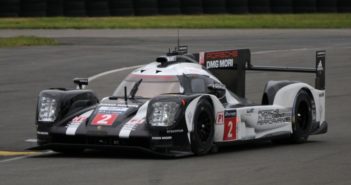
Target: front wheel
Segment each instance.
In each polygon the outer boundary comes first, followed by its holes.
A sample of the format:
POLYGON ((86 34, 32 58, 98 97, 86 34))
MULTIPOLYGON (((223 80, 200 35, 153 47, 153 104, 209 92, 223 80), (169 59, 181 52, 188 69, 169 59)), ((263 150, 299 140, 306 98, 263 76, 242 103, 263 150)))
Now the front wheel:
POLYGON ((191 134, 191 148, 192 152, 196 155, 204 155, 208 153, 211 149, 213 147, 214 127, 214 112, 212 104, 206 99, 201 99, 198 104, 195 111, 194 118, 194 123, 193 121, 194 128, 193 132, 191 134))

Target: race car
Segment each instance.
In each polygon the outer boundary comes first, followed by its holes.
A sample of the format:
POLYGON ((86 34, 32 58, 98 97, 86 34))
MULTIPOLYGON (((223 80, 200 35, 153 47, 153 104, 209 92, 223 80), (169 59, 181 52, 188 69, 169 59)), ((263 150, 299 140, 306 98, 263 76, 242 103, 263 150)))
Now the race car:
POLYGON ((186 46, 179 46, 172 51, 163 56, 157 57, 155 61, 133 71, 121 82, 112 95, 99 100, 92 90, 87 90, 88 80, 83 78, 73 79, 78 89, 70 90, 62 88, 55 88, 41 91, 38 97, 36 117, 37 141, 39 145, 32 150, 45 150, 49 149, 59 152, 67 153, 80 152, 86 149, 134 149, 147 151, 168 156, 203 155, 208 153, 225 144, 235 143, 246 141, 266 139, 275 142, 286 142, 301 143, 307 140, 310 135, 326 133, 328 125, 325 119, 325 51, 316 51, 316 66, 311 68, 262 66, 254 66, 250 60, 250 50, 246 49, 192 53, 188 53, 186 46), (261 104, 255 104, 245 98, 245 75, 247 70, 264 71, 293 72, 312 73, 316 75, 315 87, 303 82, 285 80, 279 81, 268 81, 264 89, 261 104))

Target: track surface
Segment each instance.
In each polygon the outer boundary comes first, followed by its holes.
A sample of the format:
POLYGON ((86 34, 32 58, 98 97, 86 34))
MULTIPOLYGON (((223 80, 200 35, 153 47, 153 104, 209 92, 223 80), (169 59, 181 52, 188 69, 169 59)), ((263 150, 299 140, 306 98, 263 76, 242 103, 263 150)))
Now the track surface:
MULTIPOLYGON (((178 159, 158 159, 152 156, 136 154, 132 155, 126 154, 87 153, 79 156, 65 156, 54 153, 44 154, 34 157, 25 156, 18 158, 0 157, 0 181, 2 185, 19 184, 35 185, 46 184, 56 185, 67 184, 83 185, 96 184, 204 184, 243 184, 247 185, 278 184, 351 184, 351 145, 350 122, 351 118, 349 105, 351 104, 351 30, 183 30, 182 43, 187 43, 192 51, 229 49, 234 48, 251 48, 253 52, 253 63, 276 65, 301 66, 314 66, 315 49, 327 49, 327 120, 331 128, 327 135, 313 136, 308 143, 300 145, 287 145, 279 146, 268 143, 249 144, 225 148, 216 154, 200 157, 193 157, 178 159)), ((0 49, 0 150, 23 151, 30 145, 23 141, 28 138, 34 138, 34 119, 36 96, 41 89, 52 87, 72 87, 71 79, 75 77, 89 77, 101 72, 117 68, 143 64, 152 60, 155 56, 163 54, 169 47, 173 47, 176 40, 176 30, 142 30, 114 31, 108 30, 111 34, 95 31, 78 38, 78 31, 48 32, 34 34, 57 37, 65 45, 54 47, 38 47, 7 49, 0 49)), ((247 96, 259 103, 265 82, 270 79, 297 79, 313 83, 313 76, 287 73, 268 73, 259 72, 249 74, 247 81, 247 96)), ((128 71, 112 74, 93 81, 92 86, 101 97, 109 94, 128 71)), ((9 36, 4 32, 0 31, 0 35, 9 36)))

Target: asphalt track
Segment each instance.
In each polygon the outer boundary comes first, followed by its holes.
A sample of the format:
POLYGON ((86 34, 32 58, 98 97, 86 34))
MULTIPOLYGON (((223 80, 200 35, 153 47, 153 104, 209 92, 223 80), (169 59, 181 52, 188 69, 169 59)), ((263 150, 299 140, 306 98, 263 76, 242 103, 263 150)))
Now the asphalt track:
MULTIPOLYGON (((309 142, 301 145, 275 145, 268 143, 259 143, 242 145, 221 149, 219 153, 198 157, 192 157, 177 159, 160 159, 154 156, 137 153, 111 153, 91 152, 76 156, 67 156, 54 153, 21 153, 30 145, 23 140, 35 137, 34 119, 36 96, 41 89, 52 87, 73 87, 71 79, 75 77, 90 77, 108 70, 148 63, 158 55, 162 54, 176 43, 176 30, 111 30, 99 31, 95 30, 85 31, 64 30, 58 31, 22 31, 6 30, 0 32, 1 37, 19 34, 39 35, 57 38, 64 45, 49 47, 27 47, 11 49, 0 49, 0 185, 20 184, 33 185, 49 184, 53 185, 64 184, 86 185, 93 184, 150 184, 154 185, 165 184, 233 184, 258 185, 271 184, 347 185, 351 184, 351 144, 350 123, 351 117, 349 105, 351 104, 351 30, 181 30, 182 43, 189 45, 191 51, 231 49, 236 48, 251 48, 253 53, 252 63, 289 66, 313 66, 315 51, 319 49, 327 49, 327 116, 330 131, 325 135, 311 137, 309 142), (15 151, 10 154, 3 151, 15 151)), ((259 103, 265 82, 270 79, 290 79, 303 80, 313 84, 313 76, 306 74, 256 72, 248 74, 247 83, 247 97, 259 103)), ((124 70, 93 80, 91 86, 101 97, 109 95, 128 71, 124 70)))

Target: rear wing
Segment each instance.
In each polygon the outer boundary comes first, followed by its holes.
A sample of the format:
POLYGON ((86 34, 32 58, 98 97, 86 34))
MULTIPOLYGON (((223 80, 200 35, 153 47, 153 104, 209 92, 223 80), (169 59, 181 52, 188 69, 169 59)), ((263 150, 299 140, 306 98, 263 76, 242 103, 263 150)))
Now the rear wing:
POLYGON ((321 90, 325 90, 325 73, 326 51, 316 51, 316 60, 315 67, 308 68, 298 67, 291 67, 269 66, 265 66, 253 65, 251 62, 251 54, 249 49, 242 49, 240 50, 215 51, 213 52, 202 52, 193 55, 199 62, 201 64, 215 75, 219 80, 226 85, 228 89, 240 96, 245 98, 245 81, 246 71, 258 71, 281 72, 311 73, 313 73, 316 75, 315 82, 315 88, 321 90))

